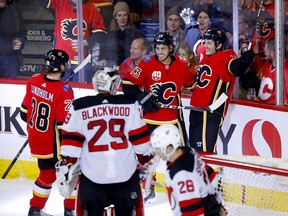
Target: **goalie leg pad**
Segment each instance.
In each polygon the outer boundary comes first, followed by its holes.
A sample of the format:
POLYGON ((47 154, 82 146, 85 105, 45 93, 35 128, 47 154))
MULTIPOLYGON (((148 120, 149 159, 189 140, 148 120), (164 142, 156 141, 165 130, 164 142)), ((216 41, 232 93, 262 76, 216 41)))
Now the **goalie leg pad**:
POLYGON ((60 161, 58 161, 55 166, 56 170, 56 180, 58 188, 60 193, 63 197, 68 198, 70 197, 76 185, 78 178, 78 177, 80 174, 80 163, 79 159, 75 164, 70 163, 66 165, 67 164, 64 164, 62 160, 60 161))

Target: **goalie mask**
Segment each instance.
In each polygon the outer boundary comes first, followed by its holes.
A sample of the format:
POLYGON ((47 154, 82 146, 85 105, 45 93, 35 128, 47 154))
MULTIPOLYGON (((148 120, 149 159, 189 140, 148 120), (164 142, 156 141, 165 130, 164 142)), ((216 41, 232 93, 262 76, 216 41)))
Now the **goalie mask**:
POLYGON ((151 144, 155 151, 156 150, 160 150, 167 158, 167 160, 169 160, 171 155, 174 153, 177 148, 181 146, 181 139, 179 130, 175 125, 169 124, 165 124, 156 128, 151 135, 150 140, 151 144), (166 151, 167 146, 172 145, 174 149, 173 150, 173 151, 168 154, 166 151))
POLYGON ((97 71, 96 72, 93 77, 92 80, 93 85, 94 89, 100 93, 107 92, 108 92, 113 95, 115 95, 121 83, 121 80, 119 74, 118 76, 118 71, 108 67, 103 68, 105 69, 101 69, 97 71))

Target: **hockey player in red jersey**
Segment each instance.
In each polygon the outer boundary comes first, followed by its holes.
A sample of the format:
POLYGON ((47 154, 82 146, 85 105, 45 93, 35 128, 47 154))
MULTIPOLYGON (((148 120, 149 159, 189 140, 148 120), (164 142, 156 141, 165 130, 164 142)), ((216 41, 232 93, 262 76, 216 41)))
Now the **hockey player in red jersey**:
MULTIPOLYGON (((76 68, 78 65, 78 50, 83 48, 78 47, 77 35, 78 37, 77 25, 77 21, 76 0, 37 0, 41 6, 43 6, 53 10, 55 13, 54 45, 55 49, 61 49, 67 52, 70 58, 71 62, 71 70, 76 68)), ((101 44, 102 39, 106 34, 104 21, 99 9, 95 4, 88 2, 88 0, 83 1, 83 38, 84 52, 84 57, 86 57, 88 52, 88 48, 90 48, 96 44, 101 44)), ((91 82, 91 77, 89 81, 89 78, 91 75, 91 64, 87 64, 84 68, 84 82, 91 82)), ((73 75, 73 81, 78 81, 78 74, 73 75)), ((64 81, 70 75, 69 71, 63 79, 64 81)))
MULTIPOLYGON (((185 127, 179 123, 183 116, 181 110, 173 109, 159 108, 156 102, 166 105, 174 105, 178 106, 181 105, 181 101, 180 94, 182 87, 192 87, 195 80, 195 74, 190 71, 187 65, 187 61, 177 56, 172 55, 174 49, 173 38, 166 32, 159 32, 154 39, 154 45, 155 55, 148 56, 141 60, 137 67, 136 66, 132 72, 128 73, 122 83, 123 90, 124 94, 131 95, 138 99, 143 108, 145 120, 151 132, 158 126, 165 123, 171 123, 177 125, 181 131, 185 132, 185 127), (140 90, 144 88, 144 92, 140 90)), ((183 144, 186 141, 183 135, 183 144)))
MULTIPOLYGON (((190 104, 197 107, 206 107, 213 103, 222 93, 226 93, 230 99, 231 98, 236 76, 241 76, 247 69, 253 61, 255 56, 253 50, 248 50, 245 52, 238 58, 233 50, 223 50, 223 45, 226 40, 226 36, 223 30, 211 28, 206 31, 203 36, 205 51, 199 55, 199 67, 197 67, 197 75, 195 88, 193 89, 190 104)), ((197 152, 208 152, 212 153, 215 152, 216 143, 219 131, 222 125, 229 101, 229 99, 221 106, 212 112, 206 111, 197 111, 191 110, 190 115, 189 136, 190 146, 194 148, 197 152)))
MULTIPOLYGON (((28 216, 38 216, 49 215, 42 211, 44 208, 52 188, 52 184, 56 179, 55 163, 61 158, 59 154, 60 150, 61 133, 62 125, 74 98, 73 90, 69 85, 59 80, 65 73, 69 65, 69 57, 65 51, 59 50, 50 50, 45 57, 45 61, 47 69, 45 74, 35 74, 28 80, 26 88, 26 94, 21 105, 20 111, 21 117, 27 123, 28 139, 32 157, 37 158, 38 165, 40 172, 39 176, 34 184, 33 191, 33 196, 30 202, 30 208, 28 216)), ((73 198, 64 200, 65 212, 65 216, 72 216, 75 200, 75 193, 73 198)))
POLYGON ((71 161, 79 158, 80 162, 81 172, 78 197, 80 201, 80 205, 90 216, 103 216, 104 208, 109 205, 114 204, 116 216, 131 216, 135 205, 143 202, 140 184, 139 171, 137 170, 138 162, 135 156, 141 161, 150 156, 153 152, 149 142, 150 134, 147 126, 141 114, 138 102, 125 95, 115 95, 121 81, 117 71, 107 67, 96 72, 92 80, 94 88, 99 94, 92 96, 83 97, 75 100, 66 118, 63 128, 63 136, 61 150, 61 154, 65 161, 71 161))
POLYGON ((197 153, 191 147, 183 147, 181 144, 180 132, 176 126, 169 124, 164 124, 155 129, 151 135, 151 144, 156 154, 160 156, 162 160, 167 161, 167 166, 165 174, 165 182, 172 211, 174 216, 188 216, 193 215, 202 216, 219 216, 222 208, 220 197, 217 196, 215 190, 218 181, 217 174, 212 168, 203 162, 197 153))
MULTIPOLYGON (((138 100, 142 106, 145 120, 151 132, 157 127, 165 123, 169 123, 177 125, 181 131, 183 143, 187 145, 188 141, 182 110, 173 109, 159 108, 157 103, 180 106, 182 104, 180 94, 183 87, 192 87, 195 80, 195 74, 190 71, 187 64, 187 60, 173 55, 174 45, 173 38, 166 32, 159 32, 154 39, 154 47, 155 55, 148 56, 141 60, 137 67, 129 73, 127 73, 125 78, 122 83, 123 92, 127 95, 130 95, 138 100)), ((154 187, 152 186, 151 192, 147 193, 146 202, 150 197, 155 198, 154 187)))

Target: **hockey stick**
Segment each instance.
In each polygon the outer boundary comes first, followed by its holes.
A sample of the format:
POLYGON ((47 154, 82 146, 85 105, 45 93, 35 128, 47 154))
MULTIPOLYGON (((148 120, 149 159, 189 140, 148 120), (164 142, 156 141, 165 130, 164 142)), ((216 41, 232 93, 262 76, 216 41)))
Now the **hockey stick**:
POLYGON ((162 108, 179 109, 185 109, 199 111, 213 111, 220 107, 223 103, 224 104, 228 97, 226 93, 222 93, 219 98, 210 105, 207 107, 202 107, 188 106, 184 106, 166 105, 160 104, 158 105, 162 108))
POLYGON ((16 155, 6 170, 2 176, 2 179, 5 179, 8 174, 15 163, 23 151, 27 145, 28 143, 28 138, 24 143, 21 148, 16 155))
MULTIPOLYGON (((259 36, 256 32, 257 25, 257 24, 259 21, 260 15, 263 9, 264 5, 264 0, 261 0, 258 10, 256 18, 256 24, 251 35, 253 37, 255 33, 256 33, 257 39, 259 36)), ((250 39, 250 43, 251 41, 253 39, 250 39)), ((253 4, 254 0, 253 2, 250 4, 253 4)))
POLYGON ((69 76, 66 81, 66 84, 70 81, 73 76, 83 68, 85 67, 87 63, 91 60, 91 54, 89 54, 84 60, 84 61, 80 64, 73 70, 69 76))

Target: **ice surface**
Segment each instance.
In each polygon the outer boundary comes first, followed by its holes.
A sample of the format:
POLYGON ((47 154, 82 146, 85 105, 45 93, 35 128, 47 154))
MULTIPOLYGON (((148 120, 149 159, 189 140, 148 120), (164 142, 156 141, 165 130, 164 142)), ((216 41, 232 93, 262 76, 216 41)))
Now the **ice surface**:
MULTIPOLYGON (((28 211, 29 207, 29 201, 32 196, 33 181, 26 180, 22 179, 16 180, 6 180, 0 179, 0 216, 27 216, 28 211)), ((160 216, 158 215, 172 216, 166 193, 157 193, 153 203, 149 204, 145 204, 145 215, 148 216, 160 216)), ((63 216, 64 207, 63 206, 63 197, 59 194, 58 189, 55 184, 52 191, 45 208, 47 213, 51 214, 54 216, 63 216)))

